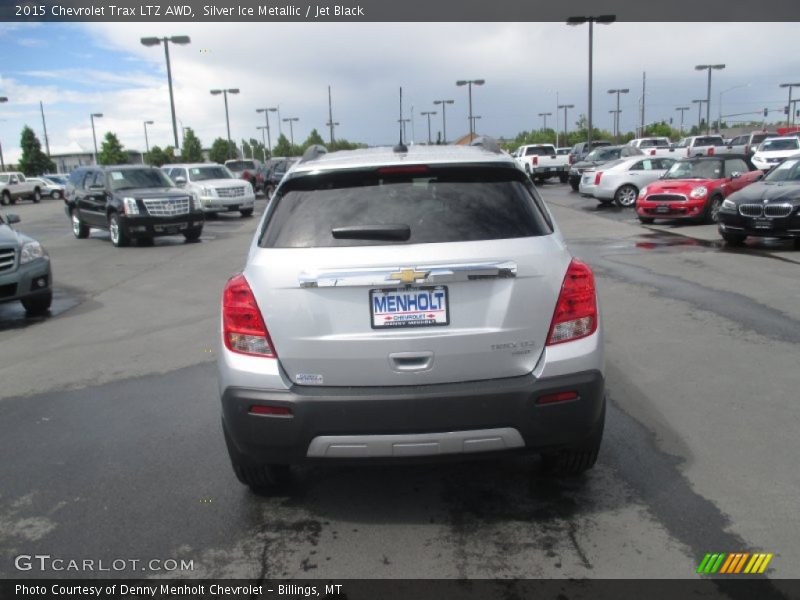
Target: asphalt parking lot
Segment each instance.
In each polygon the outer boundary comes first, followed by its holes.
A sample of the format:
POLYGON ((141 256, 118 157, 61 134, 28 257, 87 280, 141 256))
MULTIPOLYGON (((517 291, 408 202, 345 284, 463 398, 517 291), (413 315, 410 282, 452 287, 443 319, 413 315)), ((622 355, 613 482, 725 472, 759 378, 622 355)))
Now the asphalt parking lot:
POLYGON ((718 238, 715 227, 671 223, 642 227, 631 210, 600 207, 557 183, 541 187, 573 252, 595 268, 605 323, 609 410, 604 444, 596 469, 579 479, 553 480, 539 473, 537 458, 513 458, 444 465, 297 469, 291 482, 269 497, 256 496, 237 483, 229 466, 220 429, 214 361, 219 295, 226 279, 243 265, 247 247, 266 201, 257 199, 254 219, 223 215, 207 222, 200 244, 184 244, 182 238, 159 238, 152 247, 113 248, 106 233, 94 231, 88 240, 74 239, 59 200, 13 207, 23 220, 17 228, 39 239, 51 254, 56 289, 51 316, 29 320, 17 305, 0 305, 0 550, 0 577, 77 576, 81 573, 18 571, 13 556, 43 553, 70 559, 191 559, 194 568, 169 574, 180 577, 313 578, 406 577, 450 578, 613 577, 691 578, 705 552, 774 552, 769 575, 776 579, 798 577, 798 455, 797 366, 800 361, 800 307, 796 301, 800 254, 790 243, 765 241, 731 251, 718 238))

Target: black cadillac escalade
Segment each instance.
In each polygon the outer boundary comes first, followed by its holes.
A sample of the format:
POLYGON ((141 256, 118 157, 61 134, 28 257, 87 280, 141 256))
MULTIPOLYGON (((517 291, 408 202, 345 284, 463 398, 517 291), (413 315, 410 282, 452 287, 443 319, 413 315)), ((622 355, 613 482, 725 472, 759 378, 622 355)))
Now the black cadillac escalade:
POLYGON ((109 230, 111 242, 118 247, 127 246, 133 238, 142 243, 151 243, 154 237, 159 236, 182 234, 188 242, 197 241, 201 235, 205 217, 192 195, 174 186, 173 182, 159 169, 145 166, 122 165, 99 167, 79 167, 70 176, 65 195, 66 211, 71 221, 74 235, 78 238, 87 238, 91 228, 109 230))

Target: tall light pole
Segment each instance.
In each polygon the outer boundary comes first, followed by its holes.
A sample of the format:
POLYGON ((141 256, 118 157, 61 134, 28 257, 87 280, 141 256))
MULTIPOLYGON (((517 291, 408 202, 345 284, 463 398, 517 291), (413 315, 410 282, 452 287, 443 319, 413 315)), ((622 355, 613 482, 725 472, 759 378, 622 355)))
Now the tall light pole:
POLYGON ((46 151, 48 158, 50 155, 49 141, 47 132, 45 116, 43 108, 43 104, 40 100, 40 108, 43 126, 43 130, 46 147, 46 151))
POLYGON ((681 135, 683 133, 684 121, 684 115, 685 111, 690 110, 690 107, 686 106, 688 107, 678 107, 674 110, 679 111, 680 111, 681 115, 680 127, 680 131, 681 135))
MULTIPOLYGON (((2 170, 2 172, 5 172, 5 166, 2 151, 2 147, 0 144, 0 170, 2 170)), ((8 98, 3 96, 1 97, 0 98, 0 103, 4 103, 8 102, 8 98)))
POLYGON ((552 113, 550 112, 541 112, 543 113, 538 113, 538 116, 543 117, 543 127, 542 131, 545 131, 547 128, 547 117, 552 115, 552 113))
POLYGON ((328 96, 329 116, 329 120, 326 124, 329 128, 331 150, 333 150, 334 140, 334 128, 340 124, 338 122, 334 122, 332 112, 331 86, 329 84, 328 89, 328 96))
POLYGON ((174 99, 169 50, 169 43, 181 45, 189 44, 191 40, 189 36, 170 36, 168 37, 144 37, 140 40, 143 45, 150 47, 163 43, 165 52, 171 112, 175 148, 179 147, 174 99))
POLYGON ((700 132, 702 121, 702 104, 707 101, 704 99, 695 99, 691 102, 698 104, 698 135, 700 132))
MULTIPOLYGON (((146 154, 149 154, 149 142, 148 138, 147 125, 151 125, 155 122, 151 120, 145 120, 147 121, 143 121, 144 132, 146 147, 146 154)), ((145 161, 144 155, 143 158, 143 165, 145 161)))
POLYGON ((782 83, 778 85, 781 88, 789 88, 789 94, 787 108, 787 126, 790 127, 794 124, 794 112, 792 104, 792 87, 800 87, 800 83, 782 83))
POLYGON ((276 112, 278 108, 274 107, 266 107, 264 108, 257 108, 256 111, 258 113, 264 113, 265 117, 265 126, 267 137, 267 149, 269 150, 270 158, 272 157, 272 152, 270 131, 269 120, 269 112, 276 112))
POLYGON ((232 88, 228 89, 213 89, 209 91, 213 95, 223 94, 224 99, 227 135, 227 141, 228 145, 226 155, 230 157, 230 152, 231 140, 229 120, 228 99, 227 100, 228 94, 237 94, 241 91, 237 88, 232 88))
POLYGON ((706 121, 706 134, 710 134, 710 111, 711 89, 711 74, 712 70, 721 70, 725 68, 725 64, 706 64, 702 65, 696 65, 694 69, 699 71, 706 70, 708 71, 706 106, 707 110, 706 121))
POLYGON ((471 141, 474 134, 474 123, 472 111, 472 85, 480 86, 485 84, 485 79, 475 79, 473 80, 457 80, 456 85, 460 87, 466 85, 468 86, 469 112, 468 119, 470 128, 469 132, 471 141))
POLYGON ((593 23, 604 24, 612 24, 616 19, 616 15, 600 15, 598 16, 576 16, 570 17, 566 20, 567 25, 574 26, 580 25, 587 22, 589 26, 589 45, 588 78, 588 139, 589 145, 591 148, 593 123, 592 118, 592 101, 593 79, 593 23))
POLYGON ((472 127, 473 135, 477 134, 476 133, 477 123, 476 123, 478 119, 482 119, 480 115, 473 115, 472 120, 472 127))
POLYGON ((564 128, 565 126, 564 135, 564 142, 567 143, 568 126, 567 123, 567 109, 574 108, 574 104, 565 104, 561 105, 558 105, 558 109, 564 109, 564 128))
POLYGON ((731 87, 719 92, 718 115, 717 125, 715 129, 716 133, 720 132, 722 116, 722 98, 723 94, 734 90, 743 88, 750 87, 751 83, 745 83, 747 84, 742 84, 731 87))
POLYGON ((613 115, 612 120, 612 127, 614 130, 614 136, 616 139, 617 135, 616 130, 617 128, 618 110, 611 109, 608 112, 613 115))
POLYGON ((620 104, 620 94, 626 94, 630 91, 628 88, 620 89, 612 89, 608 90, 607 94, 616 94, 616 111, 614 111, 615 116, 614 119, 614 134, 615 138, 619 138, 619 126, 620 104))
POLYGON ((282 118, 283 122, 288 122, 290 127, 290 138, 292 148, 294 146, 293 137, 293 123, 299 121, 299 118, 295 117, 291 117, 287 118, 282 118))
POLYGON ((267 149, 265 135, 266 126, 257 126, 257 130, 261 130, 262 135, 263 157, 263 162, 265 162, 266 164, 267 158, 267 149))
POLYGON ((94 165, 97 165, 97 149, 95 128, 94 119, 103 117, 103 113, 91 113, 90 116, 92 130, 94 151, 93 158, 94 165))
POLYGON ((401 125, 402 131, 402 135, 404 142, 407 138, 406 135, 406 123, 410 122, 412 120, 409 118, 401 118, 403 119, 398 119, 398 121, 401 125))
POLYGON ((435 100, 433 105, 441 105, 442 108, 443 126, 442 144, 447 144, 446 127, 446 104, 454 104, 454 100, 450 99, 444 100, 435 100))
POLYGON ((437 111, 422 111, 420 114, 427 117, 428 133, 428 145, 432 145, 431 132, 431 123, 430 119, 432 115, 438 114, 437 111))

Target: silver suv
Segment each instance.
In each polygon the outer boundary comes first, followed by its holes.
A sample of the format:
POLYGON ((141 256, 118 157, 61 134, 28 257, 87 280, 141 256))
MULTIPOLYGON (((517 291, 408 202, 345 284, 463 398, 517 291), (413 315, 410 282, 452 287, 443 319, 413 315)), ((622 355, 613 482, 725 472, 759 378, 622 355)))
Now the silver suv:
POLYGON ((554 220, 529 178, 494 144, 487 140, 482 147, 401 146, 329 153, 313 146, 278 186, 253 239, 244 271, 228 281, 223 293, 218 367, 224 432, 235 474, 254 490, 274 484, 291 464, 316 461, 431 458, 449 455, 471 456, 504 451, 541 452, 547 470, 578 474, 594 465, 601 442, 605 412, 602 332, 592 271, 569 253, 554 220))

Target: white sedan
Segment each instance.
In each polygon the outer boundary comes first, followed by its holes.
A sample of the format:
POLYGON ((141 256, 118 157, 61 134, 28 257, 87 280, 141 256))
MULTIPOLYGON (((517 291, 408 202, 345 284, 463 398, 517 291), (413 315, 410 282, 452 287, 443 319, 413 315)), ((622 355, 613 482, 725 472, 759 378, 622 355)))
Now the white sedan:
POLYGON ((779 163, 785 158, 792 156, 800 152, 800 139, 793 136, 781 137, 770 138, 761 143, 752 158, 752 162, 757 168, 765 171, 771 169, 779 163))
POLYGON ((629 207, 634 205, 639 192, 646 185, 660 178, 674 163, 674 159, 643 156, 633 156, 608 163, 593 170, 585 171, 581 179, 579 190, 582 195, 594 197, 604 204, 615 202, 621 207, 629 207))

